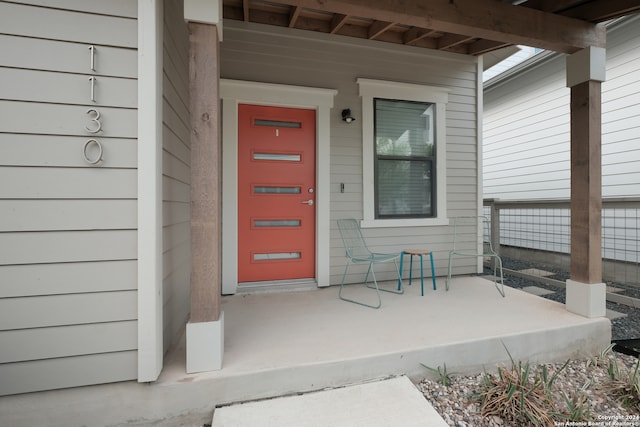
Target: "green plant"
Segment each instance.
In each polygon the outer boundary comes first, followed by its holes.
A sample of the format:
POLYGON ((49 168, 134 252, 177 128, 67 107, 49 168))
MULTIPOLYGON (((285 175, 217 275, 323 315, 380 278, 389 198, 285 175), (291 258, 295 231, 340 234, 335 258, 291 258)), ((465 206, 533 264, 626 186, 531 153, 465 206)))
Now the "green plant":
POLYGON ((549 378, 548 374, 548 369, 546 365, 542 365, 541 372, 541 380, 544 386, 546 392, 551 393, 551 391, 553 384, 560 374, 567 366, 571 362, 568 360, 549 378))
POLYGON ((612 358, 609 365, 608 370, 611 381, 603 387, 614 396, 627 408, 633 408, 637 411, 640 410, 640 359, 636 360, 635 366, 631 371, 620 367, 616 359, 612 358))
POLYGON ((555 416, 560 419, 567 421, 586 421, 590 419, 590 410, 588 402, 588 398, 583 389, 582 391, 576 392, 570 399, 564 392, 560 393, 567 407, 567 411, 562 413, 556 413, 555 416))
POLYGON ((439 366, 436 368, 431 367, 421 363, 422 366, 439 377, 439 382, 445 387, 450 385, 452 380, 451 377, 452 374, 447 371, 446 363, 443 364, 443 369, 439 366))
POLYGON ((611 355, 614 347, 615 347, 615 343, 613 343, 603 349, 599 354, 591 357, 586 361, 586 367, 588 368, 592 366, 596 367, 600 366, 601 363, 606 361, 609 362, 611 358, 616 356, 611 355))
POLYGON ((481 412, 483 416, 496 416, 502 418, 508 425, 522 425, 545 426, 553 425, 553 419, 551 415, 559 413, 552 398, 552 387, 559 374, 567 366, 569 360, 556 372, 550 376, 548 370, 544 364, 541 369, 534 369, 529 362, 516 361, 505 347, 511 361, 511 368, 499 367, 496 375, 484 373, 479 395, 481 402, 481 412))
POLYGON ((607 372, 611 380, 615 382, 615 381, 619 381, 622 375, 617 359, 614 357, 610 357, 607 366, 607 372))

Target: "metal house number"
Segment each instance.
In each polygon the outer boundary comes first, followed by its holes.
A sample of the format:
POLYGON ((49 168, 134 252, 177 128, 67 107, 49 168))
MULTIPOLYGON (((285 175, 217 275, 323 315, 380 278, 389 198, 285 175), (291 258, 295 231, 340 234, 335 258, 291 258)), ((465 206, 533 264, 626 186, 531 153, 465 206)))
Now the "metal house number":
POLYGON ((89 123, 85 125, 85 129, 89 132, 94 134, 100 132, 102 127, 102 124, 100 120, 100 112, 95 109, 88 109, 86 113, 90 116, 89 123))
MULTIPOLYGON (((85 161, 91 165, 96 166, 102 162, 103 149, 101 143, 94 138, 87 140, 83 147, 83 156, 85 161)), ((85 112, 88 116, 88 120, 85 124, 85 130, 92 134, 96 134, 102 130, 101 114, 96 108, 90 108, 85 112)), ((90 59, 89 63, 89 67, 91 71, 95 72, 95 59, 96 49, 94 45, 90 45, 89 48, 90 59)), ((89 98, 91 102, 96 102, 95 95, 95 91, 96 77, 94 76, 89 77, 90 87, 90 96, 89 98)))

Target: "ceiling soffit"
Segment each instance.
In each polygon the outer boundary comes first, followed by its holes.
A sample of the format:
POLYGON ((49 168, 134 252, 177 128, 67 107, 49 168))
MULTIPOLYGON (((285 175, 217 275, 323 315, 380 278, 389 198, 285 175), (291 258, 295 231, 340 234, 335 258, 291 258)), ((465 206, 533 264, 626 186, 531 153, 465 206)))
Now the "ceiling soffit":
POLYGON ((572 53, 589 46, 605 47, 606 31, 601 22, 640 11, 640 0, 449 0, 281 0, 273 1, 251 0, 223 0, 223 16, 227 19, 271 25, 406 45, 471 55, 480 55, 506 47, 521 44, 566 53, 572 53))

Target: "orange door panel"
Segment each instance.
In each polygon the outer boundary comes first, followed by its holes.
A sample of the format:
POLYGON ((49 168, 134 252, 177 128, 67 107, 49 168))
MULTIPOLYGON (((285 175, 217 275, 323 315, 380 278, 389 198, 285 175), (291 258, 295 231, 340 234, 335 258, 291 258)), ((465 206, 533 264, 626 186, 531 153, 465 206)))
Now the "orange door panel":
POLYGON ((238 282, 246 282, 309 278, 315 278, 315 111, 299 109, 248 105, 239 105, 238 154, 238 282))

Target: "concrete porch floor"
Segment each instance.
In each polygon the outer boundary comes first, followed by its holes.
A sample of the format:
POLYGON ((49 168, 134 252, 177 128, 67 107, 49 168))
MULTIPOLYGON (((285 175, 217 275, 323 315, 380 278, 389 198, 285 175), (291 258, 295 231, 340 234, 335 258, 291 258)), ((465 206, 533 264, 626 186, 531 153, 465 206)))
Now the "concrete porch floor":
MULTIPOLYGON (((506 298, 501 297, 491 282, 480 277, 459 277, 452 280, 450 292, 446 292, 444 278, 438 279, 438 291, 432 291, 430 281, 425 281, 425 296, 421 298, 418 280, 402 296, 382 292, 382 308, 375 310, 338 300, 338 287, 303 291, 244 294, 224 297, 222 304, 225 317, 225 350, 222 370, 189 375, 185 373, 185 353, 184 340, 166 356, 163 372, 154 384, 121 383, 0 398, 0 412, 7 425, 87 425, 190 425, 197 426, 211 422, 213 407, 232 403, 336 387, 402 374, 416 381, 429 374, 420 364, 436 367, 446 363, 449 372, 474 373, 495 367, 496 363, 508 363, 507 348, 515 359, 545 362, 585 356, 599 352, 610 343, 611 327, 607 318, 589 319, 567 312, 564 305, 505 286, 506 298)), ((352 297, 372 300, 376 292, 361 285, 351 285, 345 291, 352 297)))

